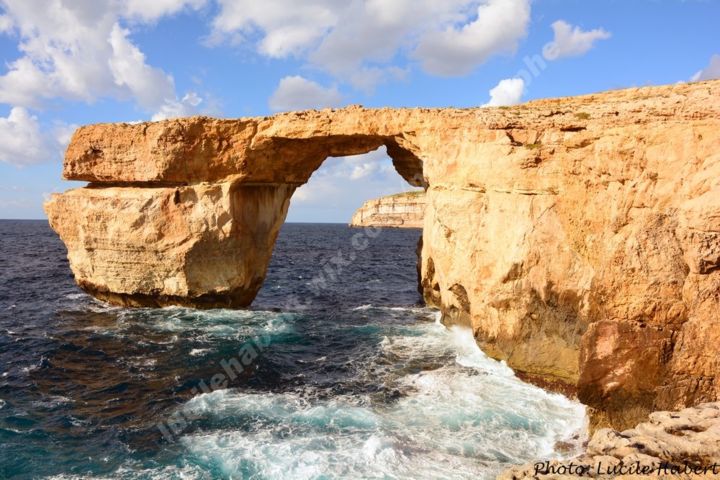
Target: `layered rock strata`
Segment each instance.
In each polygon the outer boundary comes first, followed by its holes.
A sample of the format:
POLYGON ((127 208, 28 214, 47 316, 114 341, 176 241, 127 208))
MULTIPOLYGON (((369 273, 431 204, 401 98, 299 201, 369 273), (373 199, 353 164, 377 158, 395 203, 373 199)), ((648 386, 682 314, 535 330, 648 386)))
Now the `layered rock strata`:
POLYGON ((354 214, 350 222, 350 226, 361 227, 367 226, 374 227, 421 228, 423 227, 425 200, 423 191, 411 191, 378 198, 366 201, 354 214))
POLYGON ((614 91, 578 97, 536 101, 512 107, 463 109, 364 109, 359 107, 282 114, 270 117, 221 120, 200 117, 139 124, 107 124, 82 127, 75 132, 64 159, 64 178, 90 182, 88 186, 52 196, 45 206, 51 224, 66 244, 71 267, 80 286, 97 297, 123 305, 248 306, 258 290, 292 194, 327 157, 364 153, 385 146, 398 172, 411 184, 427 189, 421 258, 422 289, 427 303, 441 308, 444 322, 469 325, 482 349, 538 382, 560 382, 576 388, 579 399, 592 408, 593 426, 630 427, 652 410, 676 408, 719 399, 720 281, 720 81, 614 91))
POLYGON ((647 421, 621 432, 606 428, 598 430, 589 442, 585 454, 570 460, 540 462, 510 469, 499 476, 497 480, 556 480, 588 478, 599 479, 699 479, 720 478, 720 402, 704 404, 676 412, 653 412, 647 421))

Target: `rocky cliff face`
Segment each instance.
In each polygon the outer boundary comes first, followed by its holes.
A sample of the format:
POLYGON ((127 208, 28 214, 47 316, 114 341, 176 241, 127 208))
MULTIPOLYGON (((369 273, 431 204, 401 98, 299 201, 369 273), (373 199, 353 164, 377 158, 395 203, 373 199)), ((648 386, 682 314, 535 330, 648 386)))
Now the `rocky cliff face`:
POLYGON ((359 227, 364 226, 379 227, 422 228, 423 224, 425 204, 424 191, 412 191, 391 195, 367 201, 355 212, 349 225, 359 227))
POLYGON ((356 107, 234 120, 218 120, 200 117, 141 124, 111 124, 82 127, 74 134, 65 158, 64 177, 91 182, 87 187, 53 196, 45 206, 51 224, 67 245, 70 263, 78 283, 90 293, 117 304, 140 305, 244 306, 251 302, 260 285, 292 193, 329 156, 359 154, 385 145, 399 173, 411 184, 427 188, 421 265, 422 286, 427 302, 442 309, 444 322, 470 325, 483 349, 539 383, 559 381, 576 389, 580 400, 592 407, 593 425, 631 426, 653 409, 670 409, 720 398, 718 342, 720 338, 720 139, 720 81, 616 91, 579 97, 537 101, 508 108, 464 109, 364 109, 356 107))

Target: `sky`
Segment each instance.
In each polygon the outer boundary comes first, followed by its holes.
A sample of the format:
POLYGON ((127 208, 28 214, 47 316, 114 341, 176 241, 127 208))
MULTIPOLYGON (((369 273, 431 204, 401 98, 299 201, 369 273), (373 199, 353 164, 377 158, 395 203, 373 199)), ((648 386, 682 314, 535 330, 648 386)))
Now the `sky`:
MULTIPOLYGON (((41 204, 49 194, 84 185, 61 180, 62 156, 74 129, 79 125, 103 122, 147 121, 200 114, 226 118, 266 115, 282 111, 359 104, 369 107, 462 107, 511 105, 534 99, 582 94, 612 89, 720 78, 720 0, 128 0, 0 0, 0 54, 4 63, 0 75, 0 218, 45 219, 41 204)), ((365 155, 329 159, 292 198, 288 222, 347 222, 364 200, 412 188, 395 171, 383 148, 365 155)))

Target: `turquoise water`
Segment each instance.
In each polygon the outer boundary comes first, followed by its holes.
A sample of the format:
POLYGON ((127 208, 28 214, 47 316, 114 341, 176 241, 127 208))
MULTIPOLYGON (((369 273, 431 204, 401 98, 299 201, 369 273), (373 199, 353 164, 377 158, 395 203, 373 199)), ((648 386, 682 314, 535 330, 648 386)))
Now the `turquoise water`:
POLYGON ((491 360, 478 349, 469 331, 440 326, 437 313, 420 305, 416 289, 415 246, 419 231, 382 230, 363 251, 349 251, 354 230, 338 225, 285 225, 263 288, 252 310, 126 309, 102 305, 76 289, 69 274, 62 246, 44 223, 0 222, 0 240, 7 251, 0 286, 0 478, 247 479, 415 478, 492 478, 508 465, 557 456, 556 442, 569 442, 579 449, 585 426, 584 408, 578 403, 521 382, 504 364, 491 360), (316 290, 311 284, 324 260, 340 252, 357 256, 316 290), (218 374, 226 381, 219 389, 211 386, 218 374), (241 369, 227 370, 234 358, 241 369))

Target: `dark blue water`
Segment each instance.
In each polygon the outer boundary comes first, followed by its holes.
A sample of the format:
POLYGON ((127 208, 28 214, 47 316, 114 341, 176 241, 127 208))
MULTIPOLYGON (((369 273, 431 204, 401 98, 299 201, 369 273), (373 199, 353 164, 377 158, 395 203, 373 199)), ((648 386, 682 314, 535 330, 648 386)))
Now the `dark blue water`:
POLYGON ((489 478, 511 463, 555 456, 554 443, 570 439, 584 427, 582 406, 518 381, 507 367, 482 355, 467 331, 446 329, 436 322, 436 313, 423 307, 416 288, 416 245, 420 231, 388 229, 365 231, 338 225, 284 225, 264 285, 251 310, 137 309, 115 308, 95 301, 75 287, 62 243, 43 221, 0 221, 0 478, 254 478, 489 478), (235 358, 241 369, 224 369, 235 358), (225 380, 213 387, 214 376, 225 380))

